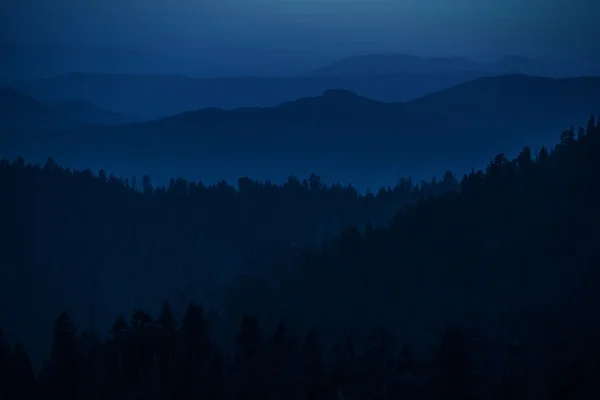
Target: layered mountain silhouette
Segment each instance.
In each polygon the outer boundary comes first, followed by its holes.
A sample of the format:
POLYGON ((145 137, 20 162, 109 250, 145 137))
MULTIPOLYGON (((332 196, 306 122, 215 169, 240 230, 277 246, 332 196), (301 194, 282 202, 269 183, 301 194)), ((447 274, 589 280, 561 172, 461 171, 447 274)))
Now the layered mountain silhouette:
POLYGON ((112 125, 120 125, 134 122, 135 119, 95 105, 80 99, 73 100, 65 100, 46 103, 47 106, 51 109, 66 116, 70 116, 74 119, 85 122, 89 124, 112 125))
POLYGON ((321 76, 368 76, 386 74, 416 73, 421 74, 473 71, 502 74, 511 73, 522 73, 558 77, 586 75, 597 75, 600 71, 597 58, 593 63, 588 60, 562 60, 550 58, 531 58, 513 55, 507 55, 493 62, 483 63, 464 57, 420 57, 408 54, 378 53, 344 58, 315 69, 321 57, 310 60, 294 55, 287 54, 285 58, 275 53, 253 49, 246 50, 236 49, 235 54, 229 54, 230 60, 245 60, 243 67, 236 65, 227 66, 218 60, 205 55, 189 56, 180 59, 148 52, 122 48, 98 47, 36 43, 2 43, 0 47, 0 59, 9 60, 0 65, 0 82, 7 83, 15 80, 49 78, 58 75, 76 72, 100 74, 182 74, 197 77, 236 76, 291 76, 298 75, 321 76), (295 61, 291 64, 290 57, 295 61))
POLYGON ((442 57, 426 58, 403 54, 367 54, 343 59, 312 71, 309 76, 330 77, 351 77, 388 75, 409 73, 428 74, 451 73, 473 71, 484 72, 488 74, 505 74, 516 73, 552 77, 569 77, 600 74, 600 65, 587 63, 569 62, 547 58, 530 58, 513 55, 504 56, 494 62, 486 63, 477 62, 466 57, 442 57))
POLYGON ((342 59, 329 64, 315 70, 310 73, 311 76, 360 76, 389 75, 401 73, 436 73, 470 71, 475 71, 482 66, 478 63, 465 57, 439 58, 425 58, 404 54, 387 54, 369 54, 342 59))
POLYGON ((3 156, 23 155, 42 158, 52 153, 60 163, 83 166, 103 165, 126 176, 143 170, 163 183, 171 176, 187 176, 212 181, 223 179, 231 181, 245 174, 257 179, 285 180, 289 174, 305 176, 316 170, 322 171, 324 178, 353 183, 362 188, 392 184, 402 175, 427 180, 441 169, 450 167, 459 174, 481 166, 499 150, 513 156, 525 144, 538 147, 554 140, 552 127, 569 125, 584 120, 600 108, 600 78, 551 79, 518 75, 509 75, 474 80, 409 102, 385 103, 363 97, 346 90, 329 90, 317 96, 284 103, 274 107, 257 107, 226 110, 211 108, 188 112, 153 121, 114 127, 88 126, 55 134, 61 139, 53 142, 53 135, 35 130, 21 131, 3 156), (30 154, 23 154, 19 143, 44 143, 35 147, 27 146, 30 154))
POLYGON ((79 99, 126 116, 132 116, 139 120, 147 120, 164 117, 189 110, 213 107, 228 109, 244 107, 273 107, 290 99, 317 96, 327 89, 342 88, 366 97, 385 102, 407 101, 481 77, 515 73, 552 77, 564 77, 600 74, 600 68, 593 64, 582 66, 574 62, 564 64, 557 60, 532 59, 515 56, 506 56, 493 63, 479 63, 467 58, 423 58, 406 55, 375 54, 345 59, 319 69, 304 76, 271 78, 244 77, 204 78, 200 79, 179 75, 84 73, 70 73, 48 78, 13 83, 13 87, 23 93, 45 102, 52 102, 79 99))
POLYGON ((122 114, 148 120, 200 108, 215 107, 230 109, 244 107, 272 107, 294 98, 317 96, 326 90, 333 88, 342 88, 379 101, 405 101, 485 75, 474 71, 434 74, 401 74, 385 76, 343 77, 252 78, 254 77, 197 79, 178 75, 152 75, 96 74, 77 73, 61 75, 54 78, 14 83, 13 87, 23 93, 46 102, 79 99, 122 114))
POLYGON ((0 92, 0 127, 9 128, 34 128, 57 129, 71 129, 91 124, 108 125, 120 125, 133 122, 134 119, 94 105, 82 100, 68 100, 44 103, 8 87, 1 87, 0 92))
POLYGON ((32 98, 24 95, 8 87, 2 87, 0 90, 0 125, 5 127, 54 128, 60 129, 65 128, 72 128, 84 123, 76 118, 67 116, 32 98))

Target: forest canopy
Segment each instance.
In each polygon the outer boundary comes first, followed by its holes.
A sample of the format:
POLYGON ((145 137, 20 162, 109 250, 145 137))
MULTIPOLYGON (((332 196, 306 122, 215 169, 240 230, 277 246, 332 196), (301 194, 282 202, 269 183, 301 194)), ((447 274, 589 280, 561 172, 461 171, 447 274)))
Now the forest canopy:
POLYGON ((323 185, 315 174, 303 181, 292 177, 282 186, 240 179, 236 188, 223 182, 212 187, 177 179, 166 188, 154 188, 147 176, 138 182, 59 167, 51 159, 43 166, 28 165, 22 160, 0 162, 0 215, 3 223, 1 303, 9 305, 0 322, 11 336, 39 345, 40 323, 55 327, 39 354, 51 352, 36 376, 23 345, 0 341, 0 376, 10 378, 1 395, 23 398, 254 398, 342 399, 390 398, 581 398, 598 392, 598 309, 600 196, 596 173, 600 168, 600 126, 592 116, 585 128, 564 130, 555 148, 525 149, 513 160, 499 153, 483 171, 474 171, 458 181, 448 172, 442 179, 415 185, 407 180, 374 194, 361 195, 351 187, 323 185), (205 307, 186 299, 184 308, 165 303, 156 319, 142 309, 158 310, 163 299, 173 299, 182 287, 189 288, 188 296, 200 298, 205 307), (84 334, 75 328, 88 316, 92 317, 84 334), (178 325, 174 316, 179 308, 184 316, 178 325))

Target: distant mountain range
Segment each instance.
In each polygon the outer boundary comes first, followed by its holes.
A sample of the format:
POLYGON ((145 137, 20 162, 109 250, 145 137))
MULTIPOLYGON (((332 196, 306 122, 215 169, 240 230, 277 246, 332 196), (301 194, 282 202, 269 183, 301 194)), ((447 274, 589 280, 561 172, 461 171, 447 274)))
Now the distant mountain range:
POLYGON ((12 81, 48 78, 68 73, 170 75, 174 74, 195 77, 219 77, 252 76, 270 77, 311 76, 365 76, 413 73, 424 74, 475 71, 498 74, 521 73, 532 75, 555 77, 598 75, 600 71, 600 59, 591 60, 540 58, 531 58, 509 55, 490 63, 477 62, 465 57, 439 57, 427 58, 405 54, 381 53, 342 58, 320 68, 316 67, 329 62, 324 55, 281 52, 247 48, 201 50, 176 57, 145 51, 124 48, 92 47, 46 43, 0 43, 0 84, 6 84, 12 81))
POLYGON ((11 85, 17 90, 45 102, 66 100, 78 98, 124 115, 149 120, 191 110, 210 107, 229 109, 244 107, 271 107, 291 99, 318 95, 329 89, 343 89, 352 91, 363 96, 386 102, 405 101, 479 77, 486 74, 472 71, 431 74, 404 74, 381 76, 351 77, 242 78, 228 78, 198 79, 174 75, 125 75, 103 74, 67 74, 48 79, 23 82, 11 85))
POLYGON ((82 122, 57 112, 46 105, 40 102, 9 88, 5 87, 0 89, 0 125, 4 126, 38 128, 51 127, 59 129, 62 128, 72 128, 82 124, 82 122))
POLYGON ((137 121, 134 118, 123 115, 110 110, 105 109, 83 100, 76 99, 74 100, 66 100, 50 102, 46 103, 46 106, 58 112, 75 120, 78 120, 90 124, 113 125, 121 125, 137 121))
POLYGON ((417 179, 429 179, 449 167, 459 173, 483 166, 498 150, 513 155, 527 144, 536 147, 554 142, 561 130, 573 124, 584 124, 591 113, 600 111, 600 78, 551 79, 521 75, 508 75, 478 79, 407 102, 386 103, 366 98, 345 90, 329 90, 319 95, 265 108, 255 107, 226 110, 211 108, 187 112, 153 121, 113 127, 87 126, 72 130, 4 129, 1 157, 25 156, 39 161, 51 154, 59 163, 76 166, 102 167, 122 175, 148 173, 159 182, 166 183, 170 177, 177 176, 214 182, 221 179, 234 180, 246 174, 256 179, 282 181, 290 174, 305 176, 312 172, 322 173, 325 179, 351 183, 362 189, 392 184, 400 177, 411 176, 417 179))
POLYGON ((385 54, 376 54, 345 59, 299 77, 273 78, 240 77, 236 78, 194 78, 178 75, 75 73, 59 75, 52 78, 14 82, 11 86, 23 93, 45 102, 52 102, 79 99, 105 109, 139 120, 155 119, 190 110, 211 107, 230 109, 245 107, 271 107, 293 98, 316 96, 330 89, 345 89, 366 97, 385 102, 407 101, 481 77, 517 73, 539 76, 562 77, 590 75, 600 75, 600 67, 593 64, 581 65, 545 59, 530 59, 513 56, 507 56, 493 63, 479 63, 467 58, 423 58, 405 55, 385 54))
POLYGON ((117 113, 110 111, 81 100, 70 100, 44 103, 22 94, 8 87, 0 87, 0 127, 37 128, 70 129, 90 124, 117 125, 134 122, 134 120, 117 113))
POLYGON ((562 60, 547 58, 529 58, 511 55, 505 56, 496 61, 488 63, 477 62, 465 57, 429 58, 418 57, 404 54, 369 54, 360 56, 346 58, 327 65, 311 72, 309 76, 328 77, 352 77, 403 74, 433 74, 475 71, 489 75, 511 74, 515 73, 548 77, 562 77, 593 76, 600 75, 600 63, 579 62, 572 60, 562 60))

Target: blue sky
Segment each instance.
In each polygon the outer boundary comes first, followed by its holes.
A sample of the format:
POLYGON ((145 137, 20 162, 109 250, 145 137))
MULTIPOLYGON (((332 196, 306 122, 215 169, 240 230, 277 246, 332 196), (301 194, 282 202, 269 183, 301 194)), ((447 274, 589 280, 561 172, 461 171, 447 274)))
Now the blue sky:
POLYGON ((223 57, 248 53, 250 58, 254 51, 286 54, 292 57, 336 57, 363 52, 391 51, 425 55, 462 55, 478 58, 492 58, 503 54, 571 56, 593 55, 595 51, 592 37, 600 37, 600 1, 592 0, 195 0, 4 0, 0 6, 0 40, 4 42, 49 42, 90 46, 134 48, 179 57, 200 54, 223 57))

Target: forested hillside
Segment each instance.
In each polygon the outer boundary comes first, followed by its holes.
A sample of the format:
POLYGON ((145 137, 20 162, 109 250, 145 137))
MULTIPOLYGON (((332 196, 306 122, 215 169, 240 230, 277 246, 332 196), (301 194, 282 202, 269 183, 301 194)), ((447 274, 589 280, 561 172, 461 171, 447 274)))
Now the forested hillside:
MULTIPOLYGON (((3 161, 0 170, 2 220, 5 234, 2 244, 2 304, 8 304, 4 325, 14 338, 24 332, 15 327, 35 318, 34 304, 51 303, 76 310, 79 326, 87 326, 83 315, 91 311, 87 334, 78 334, 68 314, 56 313, 52 351, 36 380, 22 345, 2 344, 0 367, 17 398, 86 398, 393 399, 565 399, 596 398, 600 393, 600 320, 598 316, 600 193, 595 172, 600 170, 600 126, 592 116, 585 128, 565 130, 553 150, 524 148, 514 161, 498 154, 485 170, 469 173, 456 185, 450 173, 443 181, 414 188, 406 183, 373 196, 360 196, 350 188, 324 188, 315 176, 305 182, 292 179, 282 187, 241 180, 238 190, 225 184, 209 188, 179 180, 166 189, 154 189, 144 177, 141 191, 115 178, 68 171, 48 162, 44 168, 3 161), (275 247, 268 258, 256 258, 246 277, 235 282, 216 314, 190 303, 177 329, 173 315, 178 307, 165 305, 156 320, 139 308, 131 317, 118 317, 108 335, 98 321, 101 303, 88 308, 93 289, 109 304, 155 309, 157 294, 169 299, 172 288, 190 285, 206 290, 189 270, 204 271, 211 253, 215 265, 226 265, 231 251, 217 252, 215 243, 231 243, 247 250, 263 239, 275 247), (344 228, 339 237, 315 236, 314 231, 325 222, 344 228), (398 208, 390 226, 384 227, 385 217, 374 210, 398 208), (140 296, 131 301, 112 298, 119 291, 140 296), (289 247, 290 241, 309 244, 317 247, 289 247), (289 243, 284 250, 277 241, 289 243)), ((51 318, 45 317, 46 328, 36 324, 36 335, 50 335, 51 318)), ((242 259, 257 257, 255 251, 244 251, 242 259)))
POLYGON ((1 304, 19 304, 18 310, 10 308, 0 316, 0 326, 10 322, 10 336, 37 342, 40 324, 50 324, 60 310, 68 307, 78 320, 84 319, 91 302, 96 307, 98 325, 107 328, 114 314, 124 307, 131 310, 141 305, 156 310, 167 297, 183 307, 190 298, 223 309, 223 290, 244 273, 268 282, 279 282, 288 272, 294 254, 299 254, 304 247, 319 244, 347 226, 365 226, 369 220, 376 226, 387 225, 398 208, 415 202, 418 198, 455 189, 459 183, 449 171, 441 180, 416 184, 402 179, 397 186, 362 195, 350 186, 326 185, 314 174, 307 179, 289 178, 285 184, 277 185, 240 178, 235 187, 224 182, 211 186, 174 178, 168 187, 153 187, 149 176, 122 180, 101 170, 97 177, 89 171, 74 171, 57 166, 51 159, 44 166, 26 165, 21 158, 13 162, 3 161, 0 165, 0 214, 5 235, 0 245, 2 261, 0 296, 1 304))

